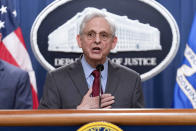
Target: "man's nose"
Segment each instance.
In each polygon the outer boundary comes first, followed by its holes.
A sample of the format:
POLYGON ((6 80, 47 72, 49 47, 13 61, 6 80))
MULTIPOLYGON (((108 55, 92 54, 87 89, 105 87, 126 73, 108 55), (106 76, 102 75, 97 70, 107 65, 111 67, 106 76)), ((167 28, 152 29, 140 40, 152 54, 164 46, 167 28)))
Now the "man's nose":
POLYGON ((96 34, 95 41, 95 42, 99 44, 101 41, 99 34, 96 34))

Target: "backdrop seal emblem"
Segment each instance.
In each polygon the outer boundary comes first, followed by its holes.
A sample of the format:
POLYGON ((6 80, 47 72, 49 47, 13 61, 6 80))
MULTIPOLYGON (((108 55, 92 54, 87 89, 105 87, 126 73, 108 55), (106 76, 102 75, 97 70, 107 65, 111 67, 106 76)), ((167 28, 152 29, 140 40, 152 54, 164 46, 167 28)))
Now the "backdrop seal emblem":
POLYGON ((93 123, 89 123, 83 126, 76 131, 92 131, 90 130, 95 131, 122 131, 122 129, 121 129, 117 126, 111 123, 105 122, 91 122, 93 123))
POLYGON ((37 17, 32 27, 30 36, 32 49, 36 57, 43 67, 48 70, 52 70, 64 65, 68 65, 76 60, 81 56, 82 50, 77 46, 76 35, 78 32, 78 26, 86 13, 95 10, 99 10, 110 16, 114 19, 117 30, 116 34, 118 38, 118 42, 116 48, 112 50, 109 56, 113 62, 126 66, 140 73, 142 81, 149 79, 156 75, 166 68, 173 59, 178 51, 180 38, 178 26, 175 20, 168 10, 159 3, 154 0, 121 0, 117 1, 109 0, 101 0, 97 1, 93 0, 56 0, 46 7, 37 17))

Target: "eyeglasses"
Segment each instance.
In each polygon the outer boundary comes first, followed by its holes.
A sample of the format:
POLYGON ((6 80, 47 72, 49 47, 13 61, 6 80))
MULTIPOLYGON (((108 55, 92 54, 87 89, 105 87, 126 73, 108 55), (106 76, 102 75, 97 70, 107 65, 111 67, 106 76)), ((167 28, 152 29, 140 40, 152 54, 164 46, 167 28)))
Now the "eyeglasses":
POLYGON ((88 40, 95 40, 97 34, 99 34, 99 37, 101 41, 107 41, 111 36, 112 38, 112 34, 108 34, 107 32, 103 32, 97 33, 93 31, 89 31, 91 32, 86 32, 84 33, 88 40))

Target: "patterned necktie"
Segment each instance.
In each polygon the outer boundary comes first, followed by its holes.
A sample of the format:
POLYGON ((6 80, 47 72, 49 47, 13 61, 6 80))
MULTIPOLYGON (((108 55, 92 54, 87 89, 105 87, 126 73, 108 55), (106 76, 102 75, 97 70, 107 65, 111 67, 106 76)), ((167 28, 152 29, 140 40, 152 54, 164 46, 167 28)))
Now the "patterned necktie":
POLYGON ((92 93, 93 98, 94 97, 99 96, 100 90, 100 79, 99 81, 100 76, 100 72, 98 70, 94 70, 92 73, 92 74, 94 77, 93 85, 92 90, 93 88, 92 93))

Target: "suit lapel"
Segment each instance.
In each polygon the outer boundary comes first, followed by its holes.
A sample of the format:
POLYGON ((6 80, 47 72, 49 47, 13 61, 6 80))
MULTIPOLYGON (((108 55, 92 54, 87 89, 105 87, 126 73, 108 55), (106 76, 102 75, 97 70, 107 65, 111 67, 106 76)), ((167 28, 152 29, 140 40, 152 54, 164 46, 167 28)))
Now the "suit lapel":
POLYGON ((80 59, 75 62, 77 63, 74 63, 71 67, 70 65, 70 70, 68 71, 71 79, 72 79, 73 82, 78 91, 81 95, 83 97, 86 93, 88 90, 88 85, 86 81, 86 80, 82 66, 81 61, 80 63, 80 59))
POLYGON ((114 93, 117 88, 119 84, 119 78, 120 80, 119 75, 117 75, 118 67, 116 66, 112 63, 111 62, 109 59, 108 66, 108 75, 106 87, 106 93, 109 93, 114 94, 114 93))
MULTIPOLYGON (((70 65, 70 70, 68 70, 69 75, 78 91, 81 95, 83 97, 86 93, 88 90, 88 85, 86 81, 86 80, 82 66, 80 59, 78 60, 71 66, 70 65)), ((106 86, 106 91, 104 92, 114 94, 115 90, 119 87, 119 75, 117 75, 118 67, 109 60, 108 65, 108 76, 106 86)))

